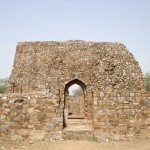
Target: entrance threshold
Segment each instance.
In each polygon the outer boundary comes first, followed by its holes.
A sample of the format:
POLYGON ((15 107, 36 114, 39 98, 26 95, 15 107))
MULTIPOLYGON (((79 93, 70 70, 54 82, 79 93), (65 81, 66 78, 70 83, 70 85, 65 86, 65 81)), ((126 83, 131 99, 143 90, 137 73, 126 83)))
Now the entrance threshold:
POLYGON ((84 116, 68 116, 68 119, 84 119, 84 116))

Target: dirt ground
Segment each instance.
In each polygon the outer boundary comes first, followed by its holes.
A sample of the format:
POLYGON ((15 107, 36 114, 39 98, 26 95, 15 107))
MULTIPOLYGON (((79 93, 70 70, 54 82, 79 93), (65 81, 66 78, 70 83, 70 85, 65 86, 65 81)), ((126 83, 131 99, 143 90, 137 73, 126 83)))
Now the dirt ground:
POLYGON ((55 141, 45 141, 33 142, 29 141, 19 142, 1 141, 0 142, 0 149, 3 150, 150 150, 150 139, 145 139, 140 140, 125 141, 115 142, 104 142, 86 141, 77 141, 73 140, 55 141))

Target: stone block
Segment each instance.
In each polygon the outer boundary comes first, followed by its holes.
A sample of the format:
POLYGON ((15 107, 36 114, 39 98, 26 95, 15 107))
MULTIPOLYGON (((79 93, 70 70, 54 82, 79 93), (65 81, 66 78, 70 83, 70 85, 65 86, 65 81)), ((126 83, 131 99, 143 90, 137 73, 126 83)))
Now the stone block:
POLYGON ((44 127, 44 130, 51 131, 56 127, 51 123, 46 123, 44 127))
POLYGON ((45 135, 45 132, 43 131, 39 131, 35 130, 37 131, 30 131, 29 134, 29 139, 32 140, 43 140, 45 135))
POLYGON ((100 97, 104 97, 105 96, 104 92, 100 92, 100 97))
POLYGON ((130 97, 134 97, 135 95, 135 93, 130 93, 130 97))
POLYGON ((22 128, 25 129, 27 129, 29 124, 27 123, 29 122, 26 122, 22 124, 22 128))
POLYGON ((146 111, 145 109, 143 113, 147 115, 148 114, 150 114, 150 109, 147 109, 146 111))
POLYGON ((30 124, 28 125, 28 129, 34 129, 34 125, 30 124))
POLYGON ((115 92, 111 92, 111 94, 109 94, 113 97, 116 97, 117 95, 117 93, 115 92))
POLYGON ((28 108, 28 112, 29 114, 34 113, 34 108, 32 107, 30 108, 28 108))
POLYGON ((9 130, 12 123, 8 122, 9 123, 0 125, 0 131, 3 131, 1 132, 5 131, 5 132, 9 130))
POLYGON ((55 111, 57 109, 52 106, 48 106, 46 110, 46 112, 50 113, 54 113, 55 111))
POLYGON ((36 124, 37 120, 38 122, 37 115, 36 114, 30 114, 30 123, 36 124))
POLYGON ((37 101, 37 99, 30 99, 30 105, 35 105, 37 101))
POLYGON ((54 139, 58 140, 62 139, 62 131, 58 131, 54 133, 53 136, 54 139))
POLYGON ((4 109, 0 108, 0 113, 1 115, 4 111, 4 109))
POLYGON ((34 125, 35 129, 38 130, 42 130, 43 129, 43 125, 41 124, 38 124, 34 125))
POLYGON ((21 125, 19 123, 15 123, 11 125, 10 128, 14 130, 18 130, 21 129, 21 125))
POLYGON ((99 91, 94 91, 94 95, 92 96, 97 97, 99 96, 99 91))
POLYGON ((10 118, 12 118, 16 117, 18 113, 15 111, 13 111, 9 114, 10 118))
POLYGON ((12 110, 16 109, 16 105, 12 104, 10 106, 11 111, 12 110))
POLYGON ((27 129, 22 129, 20 132, 20 134, 23 139, 27 139, 29 136, 29 130, 27 129))
MULTIPOLYGON (((121 92, 121 97, 128 97, 129 95, 129 93, 127 92, 121 92)), ((133 94, 132 92, 131 96, 133 94)))
POLYGON ((95 130, 94 133, 94 139, 95 137, 97 141, 109 141, 109 137, 110 137, 109 133, 107 131, 95 130))

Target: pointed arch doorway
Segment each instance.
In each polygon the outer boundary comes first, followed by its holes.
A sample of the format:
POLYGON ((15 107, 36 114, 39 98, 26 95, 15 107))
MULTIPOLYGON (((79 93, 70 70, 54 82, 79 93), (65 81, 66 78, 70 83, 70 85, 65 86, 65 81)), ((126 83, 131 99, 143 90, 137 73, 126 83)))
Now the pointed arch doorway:
POLYGON ((70 81, 65 87, 64 108, 64 128, 79 129, 84 129, 90 127, 91 127, 92 122, 90 118, 89 119, 89 114, 90 112, 87 103, 88 103, 86 87, 84 83, 81 81, 77 79, 70 81))

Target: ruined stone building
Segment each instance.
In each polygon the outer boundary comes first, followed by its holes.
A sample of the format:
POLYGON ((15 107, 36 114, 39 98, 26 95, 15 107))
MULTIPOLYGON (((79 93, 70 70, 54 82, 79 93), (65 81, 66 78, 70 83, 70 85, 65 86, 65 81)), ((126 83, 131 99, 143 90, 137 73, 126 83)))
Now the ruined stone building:
POLYGON ((133 56, 124 45, 119 43, 99 42, 71 41, 61 42, 50 42, 18 42, 14 63, 8 86, 8 95, 1 95, 0 102, 1 124, 1 130, 0 135, 9 134, 12 138, 25 139, 33 139, 37 140, 54 138, 55 139, 67 138, 88 139, 92 139, 93 137, 99 140, 111 139, 113 140, 128 139, 141 136, 150 137, 150 95, 146 91, 142 73, 138 63, 133 56), (69 93, 69 88, 75 84, 79 85, 82 89, 83 92, 81 96, 71 96, 69 93))

